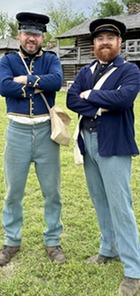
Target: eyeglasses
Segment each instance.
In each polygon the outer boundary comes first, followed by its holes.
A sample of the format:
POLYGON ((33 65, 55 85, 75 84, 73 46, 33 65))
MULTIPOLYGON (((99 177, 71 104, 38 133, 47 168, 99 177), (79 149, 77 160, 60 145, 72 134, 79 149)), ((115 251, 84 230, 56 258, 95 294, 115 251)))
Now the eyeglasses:
POLYGON ((21 33, 28 37, 33 36, 34 38, 38 38, 43 36, 43 34, 42 33, 38 33, 26 32, 21 31, 21 33))

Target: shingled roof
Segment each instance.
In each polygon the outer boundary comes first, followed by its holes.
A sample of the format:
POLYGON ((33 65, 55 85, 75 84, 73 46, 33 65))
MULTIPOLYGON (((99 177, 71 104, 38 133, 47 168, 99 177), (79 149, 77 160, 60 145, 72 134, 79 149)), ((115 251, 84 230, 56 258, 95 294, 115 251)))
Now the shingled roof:
POLYGON ((9 49, 7 50, 13 49, 11 50, 15 49, 13 50, 18 50, 19 46, 19 41, 11 38, 4 38, 6 39, 1 39, 0 42, 0 50, 5 50, 9 49))
MULTIPOLYGON (((140 10, 139 12, 130 14, 123 14, 115 16, 111 16, 108 18, 113 18, 124 23, 126 26, 127 30, 135 30, 139 29, 140 31, 140 10)), ((57 39, 68 38, 70 38, 81 35, 89 35, 89 25, 92 20, 88 20, 74 27, 68 31, 60 35, 56 36, 57 39)))

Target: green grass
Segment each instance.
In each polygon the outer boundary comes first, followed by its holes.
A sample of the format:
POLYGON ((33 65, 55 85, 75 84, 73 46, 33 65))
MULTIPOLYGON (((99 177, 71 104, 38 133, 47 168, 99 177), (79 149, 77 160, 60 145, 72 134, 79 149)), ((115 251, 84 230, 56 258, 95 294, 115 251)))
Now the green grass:
MULTIPOLYGON (((100 231, 97 222, 95 211, 93 207, 87 190, 83 167, 74 165, 73 152, 73 141, 72 139, 69 147, 61 147, 61 185, 63 202, 62 217, 64 228, 62 236, 62 247, 64 248, 67 259, 67 264, 60 266, 57 264, 52 264, 45 253, 42 234, 46 226, 44 219, 44 207, 43 200, 33 165, 31 167, 27 182, 23 204, 24 210, 24 222, 22 230, 23 236, 21 250, 6 267, 0 268, 0 296, 19 296, 23 295, 30 296, 113 296, 118 295, 118 287, 123 277, 123 267, 122 263, 113 262, 103 266, 94 266, 85 264, 85 259, 89 256, 98 252, 99 246, 100 231)), ((2 211, 4 203, 5 187, 3 164, 3 160, 5 140, 5 134, 7 122, 4 98, 0 98, 0 195, 0 216, 2 219, 2 211)), ((132 177, 131 186, 133 193, 133 199, 134 209, 139 229, 140 229, 140 207, 139 203, 140 197, 140 188, 139 184, 140 176, 140 156, 133 158, 132 166, 132 177)), ((135 114, 136 138, 140 148, 140 123, 139 119, 140 113, 140 94, 135 102, 135 114)), ((65 109, 66 94, 64 90, 57 94, 57 104, 65 109)), ((72 136, 77 120, 77 115, 67 110, 72 119, 70 126, 70 131, 72 136)), ((0 226, 0 244, 2 247, 4 234, 1 223, 0 226)))

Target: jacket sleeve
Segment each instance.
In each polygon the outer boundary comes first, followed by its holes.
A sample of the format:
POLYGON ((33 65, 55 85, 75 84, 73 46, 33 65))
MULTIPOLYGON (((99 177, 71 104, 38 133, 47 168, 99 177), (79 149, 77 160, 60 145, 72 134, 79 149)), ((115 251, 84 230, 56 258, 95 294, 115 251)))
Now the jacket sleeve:
MULTIPOLYGON (((13 68, 10 62, 8 55, 6 55, 1 58, 0 67, 0 94, 5 97, 9 96, 17 98, 18 97, 25 97, 25 90, 24 92, 25 85, 20 83, 17 83, 13 81, 14 75, 13 68)), ((17 65, 15 62, 14 66, 17 67, 17 65)), ((33 93, 34 91, 32 90, 31 92, 33 93)), ((14 56, 15 56, 14 52, 13 55, 14 56)), ((26 73, 22 74, 25 75, 25 74, 26 73)))
POLYGON ((85 81, 85 69, 83 66, 79 72, 76 77, 74 82, 69 89, 67 93, 67 98, 66 103, 68 108, 73 111, 84 116, 91 117, 95 117, 98 107, 96 106, 91 102, 89 100, 83 99, 80 97, 80 93, 85 90, 88 90, 84 88, 86 84, 85 81))
POLYGON ((117 78, 116 80, 117 82, 115 86, 114 84, 114 89, 109 89, 109 87, 104 88, 106 89, 95 90, 93 89, 90 94, 88 98, 88 101, 95 106, 99 108, 99 107, 114 111, 122 111, 127 109, 131 107, 139 91, 140 86, 139 85, 140 76, 140 72, 138 68, 135 64, 126 62, 124 66, 120 67, 114 72, 112 76, 112 80, 111 79, 107 81, 108 85, 109 83, 113 85, 112 81, 113 81, 113 76, 114 74, 114 81, 115 79, 115 74, 117 78))

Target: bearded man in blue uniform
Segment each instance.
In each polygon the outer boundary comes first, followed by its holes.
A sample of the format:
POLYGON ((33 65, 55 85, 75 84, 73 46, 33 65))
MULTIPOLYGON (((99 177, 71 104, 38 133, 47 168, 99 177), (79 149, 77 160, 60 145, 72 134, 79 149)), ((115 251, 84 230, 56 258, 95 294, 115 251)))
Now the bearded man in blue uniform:
POLYGON ((96 58, 91 64, 82 68, 78 74, 73 84, 68 91, 67 98, 67 107, 80 115, 80 131, 78 135, 78 143, 83 159, 86 178, 90 195, 96 211, 101 233, 101 238, 99 254, 93 256, 88 258, 87 262, 93 264, 103 264, 109 261, 121 259, 124 264, 124 279, 121 284, 119 290, 119 295, 133 296, 140 292, 140 247, 138 231, 132 205, 132 199, 130 187, 131 165, 131 156, 139 154, 138 148, 135 140, 134 127, 134 119, 133 104, 139 90, 139 68, 133 63, 126 62, 120 55, 122 40, 126 32, 126 28, 124 24, 113 19, 106 19, 97 19, 90 23, 90 31, 94 47, 94 54, 96 58))
POLYGON ((52 52, 43 51, 42 46, 46 29, 46 25, 49 21, 49 17, 45 15, 33 13, 22 12, 17 14, 18 28, 18 36, 20 43, 20 52, 6 54, 1 60, 0 67, 0 94, 6 98, 8 125, 6 135, 6 144, 4 160, 5 175, 7 190, 3 212, 3 227, 5 232, 4 247, 0 252, 0 265, 2 266, 8 263, 15 254, 19 251, 22 238, 21 230, 23 221, 23 214, 22 203, 27 177, 31 163, 35 163, 35 169, 44 199, 44 212, 47 229, 43 232, 45 248, 51 260, 61 263, 65 263, 65 256, 60 244, 60 236, 62 232, 61 213, 62 201, 61 203, 60 180, 60 153, 59 145, 50 139, 51 129, 49 113, 45 103, 42 98, 41 93, 43 92, 51 108, 55 103, 55 98, 56 92, 61 88, 62 82, 62 70, 59 58, 52 52), (28 72, 22 59, 24 60, 29 70, 28 72))

